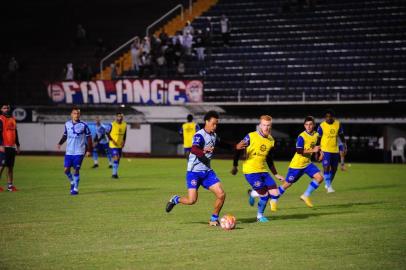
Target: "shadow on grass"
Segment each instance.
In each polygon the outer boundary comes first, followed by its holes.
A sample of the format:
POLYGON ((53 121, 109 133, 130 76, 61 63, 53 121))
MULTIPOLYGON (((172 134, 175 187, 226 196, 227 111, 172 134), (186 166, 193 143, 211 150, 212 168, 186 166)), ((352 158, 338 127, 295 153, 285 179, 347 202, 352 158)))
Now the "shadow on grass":
MULTIPOLYGON (((353 211, 342 211, 340 212, 335 212, 315 213, 308 213, 296 214, 272 216, 270 218, 270 222, 274 221, 283 220, 297 220, 306 219, 312 217, 324 216, 333 215, 337 215, 344 214, 353 213, 353 211)), ((255 223, 257 222, 256 218, 241 218, 237 220, 237 225, 240 221, 240 223, 255 223)))
MULTIPOLYGON (((209 226, 208 223, 208 222, 199 221, 196 221, 192 222, 185 222, 181 224, 203 224, 207 226, 208 228, 212 228, 215 229, 217 228, 213 226, 209 226)), ((236 227, 235 230, 240 230, 244 228, 242 228, 236 227)), ((220 229, 222 228, 220 227, 216 227, 220 229)), ((237 224, 239 223, 237 219, 237 224)))
POLYGON ((82 193, 81 192, 81 196, 91 194, 102 194, 111 193, 130 192, 139 192, 152 190, 156 190, 158 188, 122 188, 120 189, 107 189, 91 191, 86 191, 82 193))
POLYGON ((338 208, 350 208, 356 206, 362 206, 373 205, 377 205, 385 203, 384 201, 373 201, 369 202, 354 202, 339 204, 334 204, 317 206, 317 208, 329 208, 333 207, 338 208))

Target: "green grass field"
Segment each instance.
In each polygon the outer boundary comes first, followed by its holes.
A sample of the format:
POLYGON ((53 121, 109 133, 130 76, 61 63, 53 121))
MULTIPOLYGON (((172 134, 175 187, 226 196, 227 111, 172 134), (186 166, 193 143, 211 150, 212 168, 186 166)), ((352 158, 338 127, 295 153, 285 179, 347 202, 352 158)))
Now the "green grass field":
MULTIPOLYGON (((336 194, 326 194, 324 188, 317 190, 313 195, 314 209, 308 209, 298 198, 310 181, 305 176, 281 198, 278 212, 271 215, 271 222, 264 224, 255 223, 256 208, 248 206, 246 191, 248 187, 242 174, 233 177, 229 173, 231 161, 215 159, 213 167, 223 183, 227 198, 222 214, 230 213, 236 216, 238 221, 236 230, 226 231, 206 225, 212 210, 213 194, 201 188, 198 204, 191 206, 176 206, 169 215, 164 210, 165 204, 172 194, 185 194, 185 159, 123 159, 119 170, 120 180, 112 180, 105 158, 101 160, 101 168, 91 169, 91 158, 86 158, 81 173, 80 195, 75 197, 69 196, 69 185, 63 173, 63 157, 33 157, 23 156, 17 158, 16 171, 16 186, 21 190, 16 193, 0 192, 0 269, 302 269, 406 269, 406 166, 400 165, 353 164, 347 172, 339 172, 335 181, 336 194)), ((285 175, 288 163, 278 162, 279 171, 285 175)), ((265 214, 270 215, 269 206, 265 214)))

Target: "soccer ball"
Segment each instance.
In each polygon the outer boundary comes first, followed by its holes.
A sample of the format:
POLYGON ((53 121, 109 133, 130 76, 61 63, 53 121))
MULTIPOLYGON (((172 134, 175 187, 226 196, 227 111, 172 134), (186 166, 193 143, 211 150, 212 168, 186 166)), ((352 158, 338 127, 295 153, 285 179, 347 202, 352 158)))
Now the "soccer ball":
POLYGON ((231 230, 235 228, 236 224, 236 219, 233 215, 227 214, 221 218, 220 223, 221 227, 225 230, 231 230))

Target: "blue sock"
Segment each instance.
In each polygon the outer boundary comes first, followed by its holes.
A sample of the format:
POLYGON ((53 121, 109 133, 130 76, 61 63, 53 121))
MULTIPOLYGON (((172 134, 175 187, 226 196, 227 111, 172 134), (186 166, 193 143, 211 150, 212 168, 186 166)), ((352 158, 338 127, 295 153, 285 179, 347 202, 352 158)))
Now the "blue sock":
POLYGON ((78 188, 80 179, 79 174, 74 174, 73 178, 74 180, 74 190, 77 191, 78 191, 78 188))
POLYGON ((112 158, 110 152, 110 151, 107 150, 106 153, 106 155, 108 159, 110 165, 112 165, 112 158))
POLYGON ((280 195, 276 195, 276 196, 271 194, 270 197, 272 202, 273 201, 275 202, 279 199, 280 195))
POLYGON ((212 214, 211 219, 210 217, 210 221, 217 221, 219 216, 216 214, 212 214))
POLYGON ((119 163, 118 160, 114 160, 113 163, 113 175, 117 175, 119 163))
POLYGON ((331 174, 330 172, 328 173, 324 173, 324 179, 327 187, 330 187, 331 185, 331 174))
POLYGON ((285 189, 281 186, 278 187, 279 192, 279 196, 283 195, 285 193, 285 189))
POLYGON ((97 151, 93 151, 92 156, 95 164, 99 163, 98 162, 98 155, 97 151))
POLYGON ((335 177, 336 171, 336 169, 334 172, 330 172, 330 185, 332 185, 332 183, 335 177))
POLYGON ((266 207, 269 197, 268 195, 266 196, 260 197, 259 201, 258 202, 258 207, 257 218, 261 218, 262 217, 266 207))
POLYGON ((176 204, 180 203, 179 202, 180 197, 177 195, 176 195, 172 198, 172 202, 176 204))
POLYGON ((319 187, 319 185, 317 181, 313 179, 304 193, 305 196, 308 197, 312 194, 311 193, 319 187))
POLYGON ((72 176, 71 172, 67 172, 65 173, 68 178, 68 179, 72 185, 73 184, 74 184, 73 176, 72 176))

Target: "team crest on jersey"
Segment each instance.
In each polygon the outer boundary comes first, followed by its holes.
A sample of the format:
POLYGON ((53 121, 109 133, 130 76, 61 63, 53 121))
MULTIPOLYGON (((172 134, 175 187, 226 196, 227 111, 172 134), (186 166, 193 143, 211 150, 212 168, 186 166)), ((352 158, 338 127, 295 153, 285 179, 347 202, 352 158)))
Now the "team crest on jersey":
POLYGON ((84 124, 80 123, 77 123, 79 124, 75 124, 73 127, 73 130, 75 134, 79 134, 83 133, 85 126, 84 128, 84 124))
POLYGON ((335 129, 331 129, 330 132, 330 134, 335 134, 335 129))
POLYGON ((263 152, 267 151, 266 150, 266 144, 265 146, 264 144, 260 146, 260 150, 263 152))
POLYGON ((193 186, 197 186, 197 180, 193 179, 192 181, 191 179, 191 185, 193 186))

